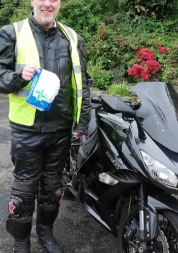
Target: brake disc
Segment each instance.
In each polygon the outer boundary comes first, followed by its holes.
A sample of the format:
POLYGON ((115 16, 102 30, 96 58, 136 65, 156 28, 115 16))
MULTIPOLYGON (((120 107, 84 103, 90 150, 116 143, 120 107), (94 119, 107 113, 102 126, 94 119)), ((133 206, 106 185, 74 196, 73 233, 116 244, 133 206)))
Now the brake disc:
MULTIPOLYGON (((158 234, 157 241, 160 242, 161 242, 163 249, 163 253, 170 253, 169 248, 169 246, 166 236, 165 236, 163 231, 159 228, 158 229, 158 234)), ((162 253, 161 251, 160 253, 162 253)))
MULTIPOLYGON (((158 236, 156 240, 157 240, 157 242, 161 243, 163 250, 163 252, 161 249, 161 252, 160 251, 157 246, 159 246, 156 243, 153 245, 152 252, 157 253, 166 253, 170 253, 169 248, 169 246, 166 236, 165 236, 163 231, 159 228, 158 229, 158 236)), ((129 246, 129 253, 137 253, 137 249, 133 247, 130 244, 129 246)))
POLYGON ((129 253, 136 253, 137 251, 133 246, 132 248, 129 244, 129 253))

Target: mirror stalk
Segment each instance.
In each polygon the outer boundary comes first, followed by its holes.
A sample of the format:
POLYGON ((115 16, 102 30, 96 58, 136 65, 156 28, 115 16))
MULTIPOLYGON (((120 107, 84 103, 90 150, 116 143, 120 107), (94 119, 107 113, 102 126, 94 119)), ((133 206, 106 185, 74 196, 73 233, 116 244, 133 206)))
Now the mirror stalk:
POLYGON ((138 133, 139 139, 143 141, 147 139, 147 138, 144 131, 138 118, 136 114, 136 111, 134 114, 134 118, 137 124, 138 128, 138 133))

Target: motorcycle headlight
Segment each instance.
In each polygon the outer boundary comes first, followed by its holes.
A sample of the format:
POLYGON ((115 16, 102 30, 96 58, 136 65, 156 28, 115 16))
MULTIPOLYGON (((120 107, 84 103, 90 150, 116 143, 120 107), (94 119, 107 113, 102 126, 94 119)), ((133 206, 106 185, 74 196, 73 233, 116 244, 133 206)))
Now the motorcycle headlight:
POLYGON ((159 162, 143 151, 141 149, 141 153, 144 161, 146 165, 146 168, 151 177, 155 180, 160 182, 161 183, 174 187, 176 187, 178 183, 178 179, 174 172, 169 169, 159 162))

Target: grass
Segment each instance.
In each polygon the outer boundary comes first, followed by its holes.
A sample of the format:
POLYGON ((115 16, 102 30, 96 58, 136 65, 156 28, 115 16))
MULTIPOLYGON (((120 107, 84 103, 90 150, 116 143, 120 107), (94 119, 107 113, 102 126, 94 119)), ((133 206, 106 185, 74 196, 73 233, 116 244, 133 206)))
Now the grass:
POLYGON ((110 95, 125 97, 130 97, 132 96, 130 90, 131 85, 129 84, 127 83, 129 82, 123 81, 119 84, 114 84, 108 87, 107 93, 112 94, 110 95))

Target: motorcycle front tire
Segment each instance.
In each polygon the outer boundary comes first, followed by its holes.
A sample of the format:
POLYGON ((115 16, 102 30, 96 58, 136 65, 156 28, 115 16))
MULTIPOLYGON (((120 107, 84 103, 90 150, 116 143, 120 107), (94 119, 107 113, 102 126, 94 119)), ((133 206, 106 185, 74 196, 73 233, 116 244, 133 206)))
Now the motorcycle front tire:
MULTIPOLYGON (((165 228, 170 230, 170 226, 174 234, 174 238, 166 238, 167 232, 163 232, 164 236, 166 239, 169 246, 167 247, 170 249, 165 250, 164 248, 163 253, 167 253, 167 252, 171 253, 178 252, 178 214, 172 211, 163 210, 157 215, 161 215, 170 224, 165 225, 169 228, 165 228)), ((129 245, 127 242, 128 248, 126 251, 125 248, 126 248, 124 244, 124 235, 126 231, 126 226, 128 226, 132 219, 138 220, 138 215, 139 211, 138 208, 138 204, 134 204, 131 209, 129 217, 129 220, 127 214, 125 216, 121 221, 120 226, 119 224, 118 239, 118 253, 124 253, 135 252, 129 250, 129 245)), ((153 241, 156 243, 160 240, 157 238, 153 241)))

